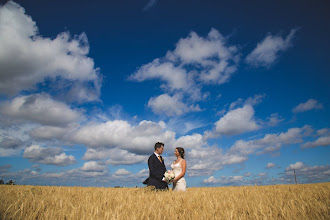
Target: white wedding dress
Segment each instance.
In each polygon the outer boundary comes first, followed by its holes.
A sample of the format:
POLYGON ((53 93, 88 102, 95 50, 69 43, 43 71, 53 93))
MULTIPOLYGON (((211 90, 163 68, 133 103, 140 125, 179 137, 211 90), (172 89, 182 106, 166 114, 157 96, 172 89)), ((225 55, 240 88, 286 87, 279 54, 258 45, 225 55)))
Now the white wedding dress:
MULTIPOLYGON (((173 184, 173 191, 186 191, 186 181, 184 177, 184 176, 180 178, 176 183, 177 184, 173 184)), ((181 164, 182 160, 179 162, 175 164, 173 163, 172 162, 171 169, 174 171, 175 177, 180 175, 182 173, 182 169, 181 164)))

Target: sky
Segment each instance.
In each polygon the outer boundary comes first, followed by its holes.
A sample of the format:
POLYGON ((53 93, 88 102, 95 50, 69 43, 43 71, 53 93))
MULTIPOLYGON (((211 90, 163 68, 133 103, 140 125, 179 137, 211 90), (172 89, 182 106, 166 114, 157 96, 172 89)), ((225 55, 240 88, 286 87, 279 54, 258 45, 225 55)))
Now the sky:
POLYGON ((291 0, 287 1, 235 0, 231 1, 197 0, 186 1, 170 0, 98 1, 72 0, 44 1, 40 0, 22 1, 2 1, 0 7, 0 177, 7 183, 11 178, 18 184, 67 186, 143 187, 142 181, 149 176, 147 160, 154 150, 154 144, 159 141, 165 143, 163 157, 168 170, 175 159, 174 153, 175 147, 184 147, 186 154, 187 169, 185 177, 188 187, 201 187, 282 184, 294 184, 294 169, 298 183, 311 183, 326 182, 330 181, 330 105, 329 101, 330 87, 329 39, 330 35, 330 4, 326 1, 291 0))

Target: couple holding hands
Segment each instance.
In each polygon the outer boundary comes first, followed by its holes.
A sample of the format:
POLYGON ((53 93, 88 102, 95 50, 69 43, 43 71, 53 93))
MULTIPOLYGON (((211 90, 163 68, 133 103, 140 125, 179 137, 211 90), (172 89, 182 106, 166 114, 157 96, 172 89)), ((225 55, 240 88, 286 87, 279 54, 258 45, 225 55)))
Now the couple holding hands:
POLYGON ((185 153, 183 148, 179 147, 176 148, 174 153, 177 158, 177 160, 172 163, 171 166, 172 171, 167 171, 165 165, 164 160, 161 156, 164 150, 164 143, 157 142, 154 147, 154 153, 149 157, 148 161, 149 173, 149 177, 142 183, 149 186, 153 186, 157 189, 164 189, 162 190, 168 189, 168 184, 173 183, 173 191, 186 191, 186 182, 184 177, 186 170, 186 162, 184 158, 185 157, 185 153), (174 173, 174 179, 169 178, 165 173, 170 173, 170 174, 174 173))

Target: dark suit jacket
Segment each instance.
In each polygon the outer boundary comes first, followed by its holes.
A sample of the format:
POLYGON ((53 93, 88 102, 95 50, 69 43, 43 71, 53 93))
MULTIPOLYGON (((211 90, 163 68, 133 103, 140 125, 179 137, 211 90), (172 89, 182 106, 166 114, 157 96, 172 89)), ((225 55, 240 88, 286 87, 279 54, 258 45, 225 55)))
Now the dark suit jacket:
POLYGON ((156 189, 164 189, 168 188, 167 183, 163 181, 162 180, 166 171, 166 166, 165 168, 164 159, 161 163, 154 153, 149 157, 148 161, 149 173, 149 178, 148 178, 142 183, 145 184, 155 186, 156 189))

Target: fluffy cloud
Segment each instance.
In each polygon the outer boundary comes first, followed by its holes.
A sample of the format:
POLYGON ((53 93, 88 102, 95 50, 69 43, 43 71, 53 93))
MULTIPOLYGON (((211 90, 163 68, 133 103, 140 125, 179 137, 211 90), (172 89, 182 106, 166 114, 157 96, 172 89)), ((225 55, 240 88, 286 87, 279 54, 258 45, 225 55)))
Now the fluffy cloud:
POLYGON ((296 162, 295 164, 291 164, 285 169, 286 173, 286 176, 291 177, 293 177, 294 173, 293 170, 295 170, 298 182, 302 183, 307 182, 311 183, 315 182, 319 182, 321 181, 326 182, 330 180, 330 174, 329 169, 330 171, 330 165, 318 166, 309 166, 301 162, 296 162))
POLYGON ((218 179, 213 176, 211 176, 208 178, 203 180, 203 183, 210 184, 216 184, 218 183, 226 185, 229 184, 237 184, 241 185, 244 178, 244 176, 228 176, 230 177, 223 176, 219 178, 218 179))
POLYGON ((293 108, 292 112, 295 113, 303 112, 315 109, 322 109, 323 107, 323 105, 316 100, 314 99, 309 99, 307 102, 299 104, 299 105, 294 108, 293 108))
POLYGON ((155 60, 148 64, 144 65, 134 74, 130 76, 130 80, 135 80, 141 82, 150 79, 159 79, 167 83, 164 86, 171 91, 178 90, 189 91, 194 84, 193 80, 189 78, 188 74, 187 74, 186 70, 181 67, 177 66, 170 62, 164 62, 159 59, 155 59, 155 60))
POLYGON ((274 163, 268 163, 266 167, 267 169, 272 168, 276 166, 274 163))
POLYGON ((106 166, 100 165, 95 161, 90 161, 85 163, 84 164, 82 168, 81 166, 81 170, 83 171, 90 172, 92 171, 93 172, 101 172, 105 170, 106 170, 106 166))
POLYGON ((245 105, 244 107, 235 109, 230 111, 221 118, 220 119, 220 120, 215 123, 215 131, 217 134, 224 135, 233 135, 240 134, 245 132, 252 131, 256 130, 260 128, 260 125, 257 124, 253 117, 254 115, 254 111, 253 107, 249 105, 245 105))
POLYGON ((61 102, 53 100, 49 95, 42 93, 40 94, 36 94, 25 96, 19 96, 15 98, 10 102, 1 103, 0 108, 0 112, 6 116, 12 118, 16 120, 18 119, 46 125, 62 126, 76 121, 81 118, 82 118, 82 114, 76 110, 72 110, 69 106, 61 102))
POLYGON ((183 147, 186 149, 198 149, 202 147, 202 146, 207 144, 205 140, 204 140, 202 135, 195 133, 191 135, 182 136, 176 140, 176 141, 174 144, 175 147, 183 147))
POLYGON ((308 142, 302 145, 301 147, 304 148, 313 148, 323 146, 323 147, 330 146, 330 136, 323 136, 325 137, 320 137, 316 140, 312 142, 308 142))
POLYGON ((23 157, 28 159, 32 161, 32 162, 46 164, 61 166, 66 166, 72 164, 76 162, 74 156, 65 154, 61 148, 49 147, 42 147, 38 145, 30 145, 32 146, 26 148, 24 151, 23 157))
POLYGON ((30 16, 26 15, 24 8, 11 1, 0 7, 0 42, 0 93, 4 93, 10 95, 14 95, 23 90, 28 90, 35 89, 38 83, 42 83, 48 80, 54 81, 59 80, 66 80, 66 84, 71 86, 61 91, 68 91, 69 96, 75 96, 75 101, 89 101, 97 99, 100 93, 100 79, 98 75, 98 69, 94 68, 94 61, 87 56, 89 49, 88 41, 86 35, 82 34, 71 39, 69 33, 60 33, 55 39, 45 38, 38 35, 38 29, 35 23, 30 16), (86 82, 89 86, 83 86, 86 82))
POLYGON ((298 29, 292 29, 289 34, 285 39, 280 36, 273 36, 269 34, 262 42, 258 43, 256 48, 246 57, 246 62, 251 65, 256 66, 263 66, 267 67, 274 63, 278 58, 280 52, 283 52, 287 50, 291 45, 292 40, 297 30, 298 29))
POLYGON ((124 176, 132 174, 131 173, 131 172, 125 169, 119 169, 113 174, 119 176, 124 176))
POLYGON ((198 105, 192 105, 188 106, 188 105, 182 102, 182 97, 179 95, 169 96, 168 94, 164 94, 157 97, 154 97, 149 100, 148 105, 153 111, 154 113, 159 114, 164 114, 168 116, 175 116, 175 115, 179 116, 185 113, 191 112, 202 111, 198 105))
POLYGON ((189 160, 189 164, 192 164, 192 166, 189 166, 187 172, 189 176, 199 176, 212 175, 215 170, 221 170, 224 166, 234 164, 241 163, 247 160, 248 158, 244 156, 225 153, 223 153, 221 149, 217 147, 202 147, 200 148, 192 149, 186 153, 187 157, 189 160))
POLYGON ((186 100, 197 101, 202 100, 207 94, 202 94, 201 89, 203 84, 222 84, 228 81, 236 69, 237 64, 239 60, 239 55, 235 46, 228 46, 224 37, 216 29, 212 29, 206 37, 200 37, 195 32, 191 32, 188 37, 180 39, 176 45, 176 48, 172 51, 168 51, 165 57, 155 59, 151 62, 142 66, 133 74, 128 78, 140 82, 147 80, 158 79, 165 83, 160 86, 170 95, 166 94, 150 99, 149 105, 157 114, 159 111, 160 101, 165 101, 171 104, 178 104, 178 109, 170 108, 169 115, 180 115, 192 111, 200 111, 199 106, 189 106, 183 102, 186 100), (184 97, 178 98, 177 93, 181 93, 184 97))
POLYGON ((232 147, 227 151, 232 154, 236 154, 245 156, 254 153, 258 154, 271 153, 280 149, 284 145, 296 144, 303 142, 302 138, 310 134, 310 126, 305 126, 302 128, 290 128, 287 132, 283 132, 279 134, 267 134, 262 138, 248 141, 240 140, 236 141, 232 147))
MULTIPOLYGON (((83 158, 83 159, 88 160, 103 160, 107 159, 106 164, 117 165, 128 165, 146 162, 148 158, 148 156, 140 155, 132 153, 126 150, 124 150, 117 148, 113 148, 115 149, 88 149, 85 154, 83 158)), ((151 150, 149 153, 153 152, 151 150)))
POLYGON ((75 124, 71 124, 65 127, 51 126, 41 126, 33 128, 29 133, 31 136, 33 138, 37 140, 65 140, 69 139, 70 134, 72 134, 74 130, 75 130, 77 125, 75 124))
POLYGON ((227 82, 232 74, 236 71, 236 63, 238 62, 239 58, 237 54, 237 48, 234 46, 228 46, 224 37, 215 29, 211 29, 211 30, 206 38, 198 36, 195 32, 191 32, 187 38, 180 39, 176 46, 174 52, 168 52, 166 57, 170 60, 180 60, 183 65, 196 65, 196 67, 201 67, 199 80, 205 83, 212 83, 221 84, 227 82))
POLYGON ((120 120, 116 120, 114 121, 110 121, 103 123, 92 124, 83 126, 74 134, 72 135, 71 139, 74 143, 78 143, 83 144, 91 148, 115 148, 117 147, 124 150, 127 150, 133 153, 142 154, 149 154, 153 149, 154 144, 158 141, 162 141, 170 146, 174 143, 175 139, 175 133, 171 131, 164 130, 166 126, 164 122, 155 123, 150 121, 141 121, 137 126, 133 126, 126 121, 120 120))

